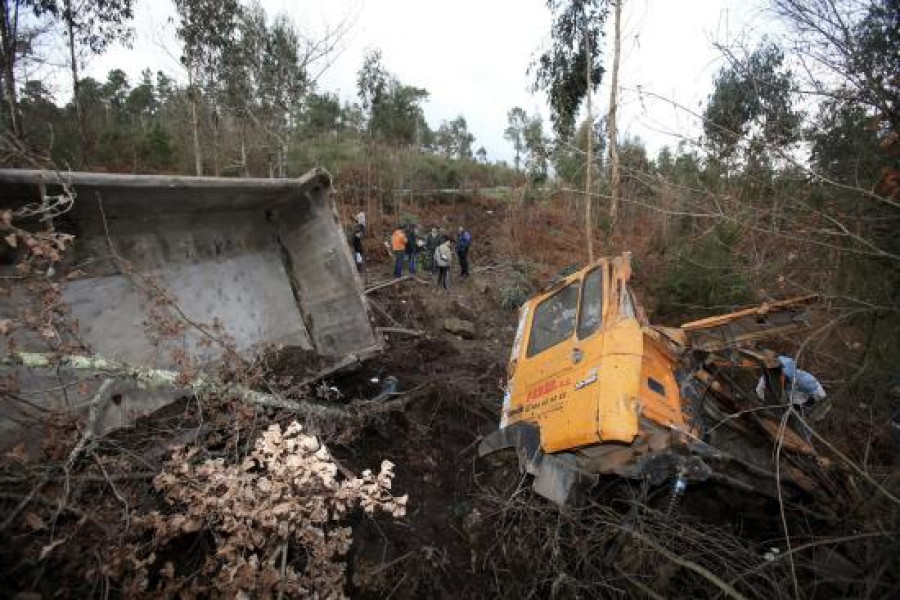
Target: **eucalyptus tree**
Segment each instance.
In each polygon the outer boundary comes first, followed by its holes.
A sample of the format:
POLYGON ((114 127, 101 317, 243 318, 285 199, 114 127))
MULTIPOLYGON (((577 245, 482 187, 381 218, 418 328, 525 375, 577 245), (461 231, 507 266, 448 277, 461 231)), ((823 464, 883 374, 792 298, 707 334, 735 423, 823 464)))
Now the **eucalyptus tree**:
POLYGON ((504 138, 512 144, 515 151, 514 163, 516 172, 520 171, 521 155, 525 149, 523 136, 523 132, 527 124, 527 113, 520 107, 517 106, 510 109, 507 114, 507 119, 508 125, 504 132, 504 138))
MULTIPOLYGON (((570 138, 573 132, 576 115, 582 103, 585 102, 588 121, 592 123, 591 95, 597 88, 604 71, 598 50, 609 6, 608 0, 547 0, 547 5, 553 16, 550 47, 541 54, 531 68, 534 76, 533 89, 547 91, 551 121, 558 138, 570 138)), ((591 191, 592 147, 589 142, 586 159, 585 206, 585 231, 589 261, 593 259, 593 225, 591 212, 592 204, 591 191)))
POLYGON ((777 153, 799 139, 802 114, 793 108, 796 84, 790 70, 784 67, 784 53, 776 44, 763 43, 744 60, 727 66, 719 72, 703 116, 703 126, 706 143, 714 158, 731 169, 737 166, 768 163, 771 159, 773 150, 777 153))
POLYGON ((148 69, 144 69, 141 74, 140 83, 133 88, 129 93, 125 103, 126 110, 132 120, 132 124, 137 124, 143 132, 149 124, 150 119, 154 117, 159 104, 152 77, 152 72, 148 69))
POLYGON ((92 135, 87 129, 83 103, 80 92, 79 62, 87 55, 97 55, 103 53, 113 42, 127 42, 133 33, 130 23, 133 17, 133 0, 60 0, 59 5, 54 12, 59 18, 64 30, 68 51, 73 94, 73 103, 75 108, 83 160, 87 160, 92 143, 92 135))
POLYGON ((268 29, 263 51, 259 65, 257 94, 260 110, 260 120, 264 129, 278 144, 277 150, 279 175, 284 177, 286 173, 288 145, 288 135, 300 117, 300 111, 305 98, 311 87, 311 82, 302 55, 300 36, 289 20, 284 15, 277 17, 268 29))
POLYGON ((25 117, 22 124, 25 129, 29 145, 45 155, 52 156, 59 145, 53 130, 53 123, 59 122, 61 111, 54 102, 51 94, 43 81, 35 80, 27 80, 23 86, 19 100, 21 113, 25 117))
POLYGON ((545 135, 543 127, 543 120, 539 114, 527 119, 523 132, 523 141, 527 153, 526 166, 529 178, 532 183, 543 183, 549 175, 550 141, 545 135))
POLYGON ((621 178, 620 167, 620 155, 617 136, 618 88, 618 80, 621 44, 621 8, 624 0, 612 0, 615 8, 614 13, 614 35, 612 79, 610 89, 610 96, 607 121, 608 129, 608 141, 610 172, 610 222, 613 227, 618 219, 618 211, 620 199, 621 178))
MULTIPOLYGON (((430 134, 421 105, 429 96, 428 90, 404 84, 383 66, 381 51, 375 50, 367 54, 357 76, 358 95, 367 116, 367 131, 370 137, 390 143, 422 147, 430 134)), ((469 142, 468 155, 471 156, 471 142, 469 142)))
POLYGON ((309 134, 323 136, 337 132, 345 126, 342 120, 342 107, 337 94, 327 93, 312 93, 308 96, 303 114, 303 120, 304 128, 309 134))
POLYGON ((362 108, 367 112, 367 128, 370 136, 374 135, 377 124, 376 115, 381 105, 386 101, 391 81, 393 77, 384 66, 382 60, 382 54, 380 50, 371 50, 365 56, 361 67, 357 75, 357 88, 362 108))
POLYGON ((442 123, 436 134, 436 139, 435 143, 440 153, 449 158, 468 159, 472 159, 472 145, 475 138, 468 130, 467 120, 461 115, 451 121, 442 123))
POLYGON ((551 157, 556 175, 560 179, 575 186, 584 187, 586 175, 586 164, 585 160, 588 144, 592 146, 595 170, 599 170, 603 163, 603 157, 605 149, 604 125, 602 120, 592 123, 582 120, 572 138, 557 138, 552 145, 551 157))
POLYGON ((198 104, 201 90, 210 91, 217 82, 224 63, 224 59, 232 49, 236 41, 238 21, 241 14, 241 6, 237 0, 174 0, 180 21, 176 31, 183 44, 181 61, 187 72, 191 102, 193 143, 196 175, 203 175, 203 166, 200 143, 198 104))
POLYGON ((0 0, 0 77, 2 83, 5 108, 4 112, 9 130, 14 137, 20 140, 25 140, 25 129, 21 120, 18 102, 17 73, 17 66, 23 56, 31 47, 31 38, 41 29, 28 21, 29 17, 39 20, 52 18, 57 10, 55 0, 0 0))

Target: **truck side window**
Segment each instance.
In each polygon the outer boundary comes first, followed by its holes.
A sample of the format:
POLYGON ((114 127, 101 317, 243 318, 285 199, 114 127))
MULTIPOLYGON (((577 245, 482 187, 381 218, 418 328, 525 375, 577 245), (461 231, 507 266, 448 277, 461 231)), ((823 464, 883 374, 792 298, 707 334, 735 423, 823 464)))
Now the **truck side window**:
POLYGON ((602 299, 603 292, 602 283, 603 273, 601 269, 595 269, 588 274, 584 280, 578 327, 578 338, 583 339, 593 334, 600 326, 602 322, 602 299))
POLYGON ((620 315, 633 319, 636 318, 636 313, 632 294, 629 288, 625 284, 620 284, 620 298, 619 302, 620 306, 620 315))
POLYGON ((573 282, 540 303, 535 310, 529 340, 527 356, 530 358, 571 337, 575 329, 577 303, 579 287, 579 282, 573 282))

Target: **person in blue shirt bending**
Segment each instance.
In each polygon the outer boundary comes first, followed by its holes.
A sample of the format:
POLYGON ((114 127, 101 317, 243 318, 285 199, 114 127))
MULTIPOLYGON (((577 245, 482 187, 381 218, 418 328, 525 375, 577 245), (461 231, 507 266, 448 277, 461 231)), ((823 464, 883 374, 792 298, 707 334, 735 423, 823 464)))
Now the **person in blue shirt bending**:
MULTIPOLYGON (((802 418, 796 425, 796 429, 809 442, 812 433, 802 420, 812 416, 812 408, 817 405, 822 406, 827 398, 827 394, 818 379, 810 373, 798 368, 794 359, 787 356, 779 355, 778 359, 781 366, 781 377, 780 386, 783 390, 785 399, 799 413, 802 418)), ((765 376, 762 376, 757 385, 756 392, 760 400, 766 401, 769 387, 765 376)))

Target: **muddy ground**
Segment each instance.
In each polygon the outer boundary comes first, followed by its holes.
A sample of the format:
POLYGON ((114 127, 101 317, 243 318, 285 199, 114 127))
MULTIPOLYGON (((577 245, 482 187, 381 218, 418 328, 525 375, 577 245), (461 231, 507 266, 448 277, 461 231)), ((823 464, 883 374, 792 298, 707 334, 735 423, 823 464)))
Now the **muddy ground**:
MULTIPOLYGON (((509 221, 490 204, 433 206, 419 213, 420 224, 436 223, 449 230, 462 221, 473 229, 472 276, 462 281, 454 269, 450 290, 437 289, 428 273, 370 292, 374 325, 415 333, 387 333, 385 352, 355 370, 326 378, 321 385, 341 394, 329 401, 348 404, 377 395, 388 375, 399 379, 400 409, 338 422, 312 419, 309 426, 321 436, 344 471, 358 473, 387 459, 395 464, 394 492, 409 495, 408 513, 401 519, 355 513, 350 522, 355 537, 347 559, 346 593, 358 598, 415 598, 852 597, 887 598, 898 591, 898 559, 878 532, 892 531, 895 512, 883 508, 871 491, 863 503, 849 503, 840 520, 817 509, 814 503, 778 502, 713 484, 693 485, 673 507, 668 486, 649 488, 615 478, 604 478, 581 508, 562 511, 535 496, 512 464, 501 457, 489 461, 476 458, 477 441, 497 427, 508 352, 514 334, 516 311, 510 307, 512 297, 533 292, 567 265, 572 236, 562 234, 541 261, 510 248, 509 221), (473 333, 456 334, 444 328, 448 317, 469 322, 473 333), (792 551, 783 536, 785 522, 792 533, 792 551), (830 539, 846 540, 837 552, 830 539)), ((196 444, 211 458, 239 455, 270 422, 287 423, 296 416, 280 410, 257 411, 234 401, 207 407, 187 398, 99 442, 97 464, 120 465, 123 477, 112 482, 91 466, 73 484, 67 509, 59 514, 54 505, 61 483, 48 467, 5 457, 3 509, 11 511, 34 489, 32 509, 0 532, 0 597, 118 597, 124 594, 118 581, 103 574, 122 527, 124 496, 128 512, 159 510, 161 502, 150 481, 174 444, 196 444), (51 526, 64 532, 62 545, 47 550, 44 544, 51 526)), ((392 264, 383 243, 393 223, 387 219, 374 224, 365 242, 368 262, 364 285, 371 287, 392 280, 392 264)), ((46 466, 64 460, 78 436, 72 428, 48 428, 43 451, 46 466)), ((202 535, 181 539, 168 555, 187 573, 212 546, 202 535)), ((302 357, 264 362, 266 375, 290 388, 290 378, 319 367, 302 357)))
MULTIPOLYGON (((636 589, 625 575, 609 576, 609 572, 633 570, 645 585, 677 595, 689 593, 690 584, 681 589, 674 571, 640 573, 653 558, 618 531, 632 522, 660 520, 667 527, 680 527, 670 547, 677 552, 679 536, 690 537, 694 526, 720 528, 723 535, 744 535, 743 543, 761 547, 779 537, 778 503, 711 484, 693 487, 672 514, 663 514, 669 509, 670 489, 666 486, 645 490, 638 484, 607 477, 592 494, 588 505, 597 508, 594 516, 575 511, 564 514, 532 494, 527 481, 519 477, 513 462, 477 459, 477 441, 497 427, 507 353, 514 334, 515 311, 503 308, 498 290, 519 280, 503 268, 478 273, 443 292, 429 284, 406 282, 373 293, 373 301, 404 327, 426 330, 426 337, 389 336, 386 354, 366 366, 366 373, 398 374, 405 390, 430 385, 429 392, 399 411, 366 426, 352 441, 331 443, 336 457, 354 470, 385 458, 397 464, 397 492, 410 494, 410 510, 406 520, 360 519, 355 525, 356 539, 350 563, 351 596, 411 598, 416 597, 629 597, 636 589), (446 316, 472 321, 478 334, 472 339, 461 338, 442 329, 446 316)), ((334 379, 335 386, 352 385, 360 376, 351 376, 348 380, 334 379)), ((382 267, 373 280, 388 276, 382 267)))

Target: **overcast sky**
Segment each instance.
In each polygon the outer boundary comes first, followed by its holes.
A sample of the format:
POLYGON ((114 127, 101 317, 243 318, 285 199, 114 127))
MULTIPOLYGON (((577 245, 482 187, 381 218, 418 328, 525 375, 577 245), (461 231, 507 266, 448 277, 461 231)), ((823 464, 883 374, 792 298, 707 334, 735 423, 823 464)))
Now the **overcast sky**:
MULTIPOLYGON (((355 78, 367 49, 382 49, 384 65, 406 84, 427 88, 431 94, 424 111, 432 128, 462 113, 476 139, 474 147, 485 146, 490 160, 512 160, 513 150, 503 138, 507 110, 515 105, 548 118, 544 94, 530 94, 527 69, 536 53, 549 42, 550 16, 544 0, 457 0, 450 2, 426 0, 262 0, 270 17, 285 12, 304 33, 315 36, 329 26, 346 20, 350 25, 339 56, 321 79, 319 89, 338 92, 342 99, 356 100, 355 78)), ((697 122, 685 111, 637 90, 662 96, 695 111, 710 93, 713 77, 724 61, 714 45, 771 31, 771 22, 761 7, 762 0, 624 0, 622 38, 620 132, 644 139, 652 155, 663 145, 677 145, 678 135, 697 136, 697 122)), ((123 68, 134 84, 142 69, 163 70, 180 77, 180 49, 175 33, 175 10, 170 0, 137 0, 134 42, 131 49, 116 47, 87 66, 86 73, 102 79, 110 68, 123 68)), ((609 74, 605 75, 594 102, 598 112, 607 110, 609 93, 609 74)), ((603 49, 606 67, 611 67, 611 35, 607 35, 603 49)))

